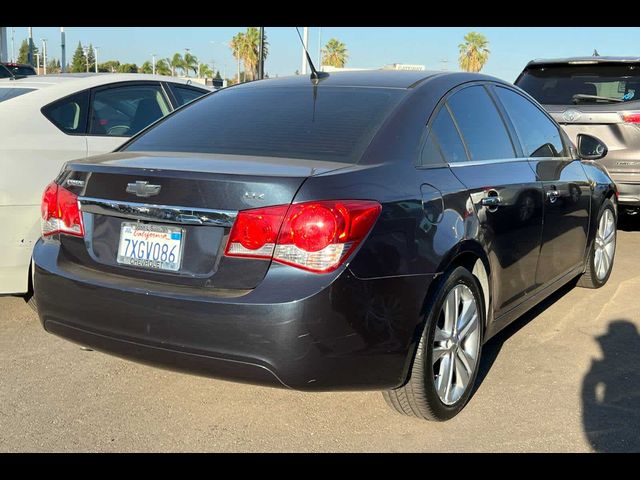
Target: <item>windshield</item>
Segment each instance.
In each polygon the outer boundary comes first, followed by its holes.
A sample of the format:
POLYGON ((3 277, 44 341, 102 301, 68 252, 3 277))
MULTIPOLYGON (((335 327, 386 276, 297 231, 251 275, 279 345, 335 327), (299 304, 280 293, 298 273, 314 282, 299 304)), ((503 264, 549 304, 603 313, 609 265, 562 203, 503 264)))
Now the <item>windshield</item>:
POLYGON ((34 90, 29 88, 4 88, 0 87, 0 102, 2 102, 15 97, 25 94, 34 90))
POLYGON ((526 70, 520 78, 516 81, 516 85, 524 90, 542 104, 553 105, 604 104, 634 101, 640 100, 640 65, 592 65, 571 65, 536 67, 526 70))
POLYGON ((21 76, 36 75, 35 69, 33 67, 26 65, 25 66, 19 65, 4 65, 13 75, 17 76, 21 76))
POLYGON ((211 153, 296 158, 356 163, 387 116, 405 94, 404 90, 376 88, 318 87, 314 97, 314 88, 310 87, 241 87, 225 89, 196 101, 177 111, 125 146, 124 150, 211 153))

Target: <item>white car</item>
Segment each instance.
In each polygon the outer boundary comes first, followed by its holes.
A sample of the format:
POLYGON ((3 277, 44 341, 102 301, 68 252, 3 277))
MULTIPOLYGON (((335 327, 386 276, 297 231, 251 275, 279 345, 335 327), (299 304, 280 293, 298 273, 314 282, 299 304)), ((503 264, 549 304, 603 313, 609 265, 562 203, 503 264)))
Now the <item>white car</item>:
POLYGON ((140 74, 63 74, 0 80, 0 294, 31 294, 30 271, 32 249, 40 234, 40 206, 42 193, 46 185, 56 176, 66 161, 112 151, 129 138, 160 118, 186 103, 212 91, 212 89, 171 77, 140 74))

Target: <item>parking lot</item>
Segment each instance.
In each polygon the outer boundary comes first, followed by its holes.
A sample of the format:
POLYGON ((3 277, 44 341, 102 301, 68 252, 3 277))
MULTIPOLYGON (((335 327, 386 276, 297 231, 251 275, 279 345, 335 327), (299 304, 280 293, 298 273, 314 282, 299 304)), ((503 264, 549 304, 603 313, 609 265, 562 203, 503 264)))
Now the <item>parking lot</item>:
POLYGON ((389 410, 378 392, 330 393, 304 393, 230 383, 156 369, 83 349, 44 332, 36 317, 21 298, 0 297, 0 451, 491 451, 640 451, 640 281, 640 219, 621 224, 614 270, 608 285, 598 291, 566 287, 485 345, 478 389, 462 413, 447 423, 429 423, 401 416, 389 410))

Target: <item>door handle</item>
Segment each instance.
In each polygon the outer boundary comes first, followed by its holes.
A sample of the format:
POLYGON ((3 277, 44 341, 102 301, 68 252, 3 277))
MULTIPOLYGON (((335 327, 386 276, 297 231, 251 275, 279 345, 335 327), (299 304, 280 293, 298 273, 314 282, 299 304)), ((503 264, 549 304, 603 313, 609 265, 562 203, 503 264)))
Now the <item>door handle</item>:
POLYGON ((492 207, 496 207, 502 205, 502 197, 498 196, 488 196, 483 198, 482 197, 481 203, 483 206, 492 207))

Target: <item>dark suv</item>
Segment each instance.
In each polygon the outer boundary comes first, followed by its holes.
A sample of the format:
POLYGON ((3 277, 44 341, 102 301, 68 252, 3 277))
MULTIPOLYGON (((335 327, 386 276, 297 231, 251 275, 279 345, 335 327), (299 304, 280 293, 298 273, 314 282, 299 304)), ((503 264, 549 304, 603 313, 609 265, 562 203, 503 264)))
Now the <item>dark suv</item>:
POLYGON ((0 66, 5 68, 0 68, 0 78, 17 77, 23 77, 27 76, 38 75, 34 67, 28 64, 22 64, 10 62, 8 63, 0 63, 0 66), (8 76, 6 71, 8 71, 8 76))
POLYGON ((542 104, 556 121, 561 124, 573 141, 577 143, 577 135, 581 133, 592 135, 603 141, 609 150, 599 163, 606 168, 618 187, 620 205, 626 213, 637 214, 640 210, 640 57, 615 57, 593 56, 572 58, 536 60, 529 62, 515 83, 542 104))

